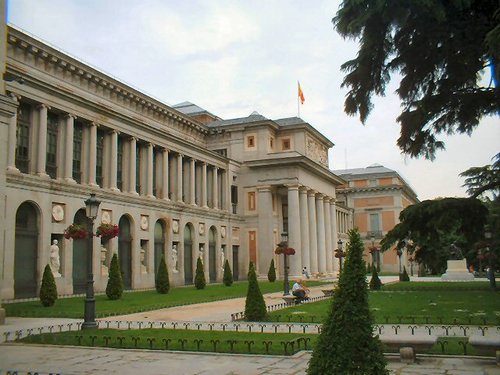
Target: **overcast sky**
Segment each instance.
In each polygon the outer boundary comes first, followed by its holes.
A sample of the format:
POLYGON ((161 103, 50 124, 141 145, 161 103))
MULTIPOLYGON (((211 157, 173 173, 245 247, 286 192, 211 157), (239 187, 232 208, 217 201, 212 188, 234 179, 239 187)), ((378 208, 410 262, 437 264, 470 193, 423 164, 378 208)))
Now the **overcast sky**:
POLYGON ((385 97, 374 99, 375 107, 364 127, 356 117, 349 117, 342 111, 346 90, 340 88, 343 77, 340 65, 357 54, 357 42, 343 39, 334 31, 331 21, 341 1, 255 0, 250 1, 130 0, 10 0, 8 21, 50 44, 169 105, 189 100, 224 119, 244 117, 255 111, 270 119, 297 116, 297 83, 299 79, 306 101, 300 109, 300 117, 315 127, 335 144, 329 155, 331 169, 358 168, 378 163, 395 170, 409 182, 421 200, 447 196, 465 196, 463 181, 458 174, 472 166, 480 166, 491 163, 491 158, 500 151, 500 121, 498 116, 484 119, 472 136, 458 135, 442 138, 446 143, 446 151, 438 153, 435 161, 405 158, 395 144, 400 130, 395 120, 400 112, 400 102, 394 94, 398 82, 392 82, 385 97))

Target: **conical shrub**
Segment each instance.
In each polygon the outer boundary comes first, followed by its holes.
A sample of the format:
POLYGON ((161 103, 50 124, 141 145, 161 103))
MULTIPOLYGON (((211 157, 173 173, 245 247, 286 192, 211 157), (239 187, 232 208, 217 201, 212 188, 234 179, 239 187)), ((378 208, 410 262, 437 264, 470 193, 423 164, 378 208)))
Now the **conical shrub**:
POLYGON ((44 270, 41 287, 40 289, 39 296, 41 302, 43 306, 48 307, 53 306, 57 298, 57 288, 54 277, 49 264, 47 264, 44 270))
POLYGON ((194 282, 195 284, 196 289, 200 290, 205 288, 206 284, 205 274, 203 269, 203 265, 202 261, 200 257, 198 257, 197 262, 195 278, 194 282))
POLYGON ((349 235, 349 241, 346 260, 338 282, 338 288, 334 293, 329 314, 323 324, 323 328, 314 348, 309 364, 307 374, 314 375, 334 374, 339 375, 387 375, 386 364, 379 338, 373 336, 372 331, 373 318, 369 309, 366 276, 366 268, 362 258, 363 250, 363 244, 357 230, 350 230, 349 235))
POLYGON ((272 259, 270 265, 268 273, 268 281, 271 282, 275 282, 276 280, 276 272, 274 263, 274 259, 272 259))
POLYGON ((229 262, 226 258, 224 265, 223 274, 223 281, 224 285, 229 286, 231 286, 233 282, 233 278, 232 271, 229 264, 229 262))
POLYGON ((403 282, 409 282, 410 280, 410 278, 408 274, 405 266, 403 266, 403 271, 400 275, 400 281, 403 282))
POLYGON ((120 267, 117 254, 115 253, 112 258, 110 265, 108 281, 106 289, 106 294, 109 300, 116 300, 120 299, 123 293, 123 288, 124 290, 120 267))
POLYGON ((248 278, 248 287, 246 299, 245 304, 245 319, 248 321, 261 321, 265 319, 267 314, 267 311, 264 299, 259 287, 257 280, 256 272, 253 263, 251 262, 249 267, 248 278))
POLYGON ((158 293, 162 294, 166 294, 168 293, 170 288, 168 271, 165 260, 164 256, 162 255, 159 266, 157 274, 155 281, 155 287, 158 293))
POLYGON ((382 287, 382 283, 378 275, 377 267, 373 266, 372 269, 372 275, 369 286, 370 288, 370 290, 380 290, 382 287))

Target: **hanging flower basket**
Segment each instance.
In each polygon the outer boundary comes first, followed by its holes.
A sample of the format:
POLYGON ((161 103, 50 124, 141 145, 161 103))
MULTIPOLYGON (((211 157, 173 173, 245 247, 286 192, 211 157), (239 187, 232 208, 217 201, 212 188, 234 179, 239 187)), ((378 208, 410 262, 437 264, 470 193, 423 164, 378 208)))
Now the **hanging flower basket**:
POLYGON ((278 246, 275 251, 275 254, 293 255, 295 254, 295 250, 293 248, 287 247, 278 246))
POLYGON ((114 224, 107 224, 101 223, 97 228, 96 232, 96 236, 101 237, 102 240, 108 240, 115 237, 119 235, 119 229, 118 225, 114 224))
POLYGON ((76 240, 83 239, 87 238, 88 234, 87 228, 83 225, 77 224, 72 224, 66 228, 64 232, 64 237, 67 239, 72 239, 76 240))

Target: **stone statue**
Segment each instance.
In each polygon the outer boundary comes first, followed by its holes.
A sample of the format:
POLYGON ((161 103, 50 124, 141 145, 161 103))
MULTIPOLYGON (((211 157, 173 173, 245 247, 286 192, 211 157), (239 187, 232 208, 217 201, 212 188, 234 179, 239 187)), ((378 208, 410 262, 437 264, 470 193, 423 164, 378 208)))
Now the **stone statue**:
POLYGON ((204 261, 203 256, 203 252, 204 248, 202 247, 200 247, 199 250, 198 257, 201 259, 202 265, 204 261))
POLYGON ((104 276, 108 276, 109 272, 108 267, 106 263, 107 259, 107 249, 103 246, 101 246, 101 258, 100 256, 101 264, 101 275, 104 276))
POLYGON ((53 240, 52 244, 50 248, 50 266, 52 273, 55 278, 60 278, 61 274, 59 273, 60 265, 60 257, 59 253, 58 240, 53 240))
POLYGON ((225 258, 224 250, 225 249, 221 248, 220 253, 221 265, 221 269, 224 270, 225 258))
POLYGON ((141 273, 143 274, 147 273, 147 268, 145 262, 145 251, 146 250, 142 249, 140 251, 140 265, 141 273))
POLYGON ((449 251, 450 255, 450 259, 453 260, 460 260, 464 258, 462 251, 455 243, 451 243, 449 251))
POLYGON ((173 272, 176 273, 178 272, 178 255, 176 247, 176 245, 173 245, 172 250, 172 256, 173 272))

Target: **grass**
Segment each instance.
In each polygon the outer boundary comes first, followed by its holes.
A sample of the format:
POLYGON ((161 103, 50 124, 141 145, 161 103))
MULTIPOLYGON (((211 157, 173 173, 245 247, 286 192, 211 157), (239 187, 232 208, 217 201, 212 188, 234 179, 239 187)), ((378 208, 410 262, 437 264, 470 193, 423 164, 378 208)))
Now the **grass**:
MULTIPOLYGON (((469 285, 469 283, 460 283, 462 286, 452 285, 456 283, 415 283, 412 291, 404 291, 408 286, 400 284, 413 284, 411 283, 401 283, 384 286, 383 291, 369 292, 369 299, 370 308, 377 324, 397 323, 420 324, 481 324, 496 325, 500 324, 500 293, 489 290, 488 283, 472 283, 486 285, 469 285), (474 286, 474 290, 469 290, 472 286, 474 286)), ((310 322, 318 323, 323 321, 330 308, 331 300, 327 300, 312 304, 305 304, 270 313, 269 318, 273 321, 310 322)))
MULTIPOLYGON (((246 296, 248 283, 242 280, 228 287, 221 284, 209 285, 203 290, 198 290, 193 286, 171 288, 168 294, 159 294, 155 290, 139 292, 125 292, 121 299, 113 301, 108 299, 106 295, 96 295, 96 317, 103 317, 117 315, 121 315, 170 307, 207 302, 246 296)), ((81 318, 83 313, 83 305, 84 297, 75 297, 58 299, 53 307, 43 307, 39 300, 16 303, 4 303, 3 306, 6 311, 6 315, 10 317, 16 316, 21 317, 49 317, 72 318, 81 318)), ((268 293, 282 291, 283 283, 277 282, 259 281, 259 286, 262 293, 268 293)), ((312 286, 324 284, 317 281, 312 281, 307 284, 312 286)))

